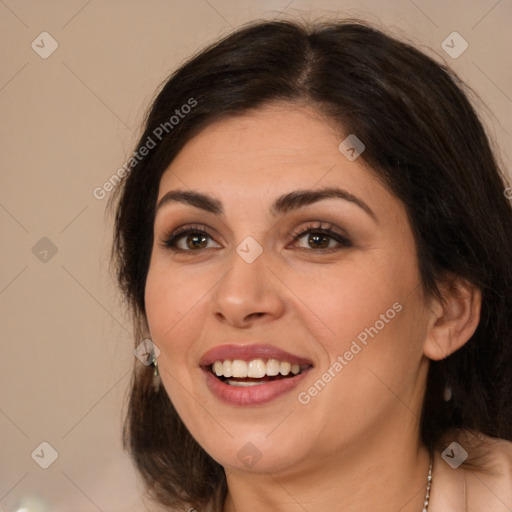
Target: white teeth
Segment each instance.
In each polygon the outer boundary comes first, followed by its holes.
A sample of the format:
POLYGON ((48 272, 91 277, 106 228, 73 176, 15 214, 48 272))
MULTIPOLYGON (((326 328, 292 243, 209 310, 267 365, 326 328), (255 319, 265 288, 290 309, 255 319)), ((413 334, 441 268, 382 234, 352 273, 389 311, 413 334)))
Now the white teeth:
POLYGON ((274 377, 279 375, 286 376, 290 374, 297 375, 308 366, 302 366, 298 364, 285 361, 280 361, 276 359, 269 359, 265 362, 261 357, 248 362, 241 360, 218 360, 213 363, 212 367, 212 371, 217 377, 234 378, 262 378, 266 376, 274 377))
POLYGON ((223 374, 223 363, 220 361, 216 361, 213 365, 213 372, 218 376, 222 376, 223 374))
POLYGON ((261 378, 265 376, 266 372, 266 366, 265 362, 261 359, 256 359, 249 362, 248 369, 248 377, 253 378, 261 378))
POLYGON ((287 362, 281 362, 280 365, 280 371, 281 375, 285 376, 289 374, 291 369, 291 363, 287 362))
POLYGON ((246 362, 242 360, 234 360, 232 363, 232 376, 236 378, 244 378, 248 376, 248 366, 246 362))
POLYGON ((266 372, 268 376, 277 376, 279 373, 280 366, 280 362, 278 360, 274 359, 270 359, 267 361, 266 368, 266 372))
POLYGON ((233 362, 229 360, 225 360, 222 364, 222 373, 224 377, 229 377, 233 376, 232 363, 233 362))
POLYGON ((248 387, 260 385, 265 383, 265 381, 257 382, 252 381, 250 382, 238 381, 228 380, 227 383, 232 386, 239 387, 248 387))

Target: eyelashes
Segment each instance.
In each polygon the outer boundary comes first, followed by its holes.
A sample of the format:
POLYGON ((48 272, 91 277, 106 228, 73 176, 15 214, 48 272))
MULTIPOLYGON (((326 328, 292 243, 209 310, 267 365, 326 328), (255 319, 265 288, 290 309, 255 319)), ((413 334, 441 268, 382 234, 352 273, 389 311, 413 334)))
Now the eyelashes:
POLYGON ((192 235, 196 235, 196 240, 202 238, 211 238, 208 232, 201 226, 189 226, 180 228, 165 237, 162 245, 166 248, 170 249, 175 251, 188 252, 196 251, 198 249, 182 249, 177 246, 178 241, 184 238, 187 238, 192 235))
MULTIPOLYGON (((351 247, 352 243, 347 237, 334 230, 332 225, 329 224, 325 226, 317 223, 315 224, 311 224, 301 228, 292 234, 293 242, 296 242, 307 235, 311 235, 307 240, 307 244, 313 239, 318 239, 318 235, 320 235, 320 239, 328 239, 333 240, 339 244, 342 248, 351 247)), ((339 250, 341 248, 339 247, 330 248, 321 248, 316 250, 318 251, 322 250, 325 251, 339 250)))
MULTIPOLYGON (((324 253, 335 252, 353 245, 351 241, 344 235, 335 230, 331 224, 324 224, 316 222, 302 227, 292 233, 291 234, 293 245, 305 238, 306 247, 297 247, 297 249, 312 252, 324 253), (336 242, 337 246, 332 247, 332 242, 336 242), (328 248, 325 246, 327 241, 328 248)), ((191 225, 182 227, 164 236, 161 246, 174 252, 181 253, 191 253, 200 252, 213 247, 208 247, 209 239, 213 241, 212 237, 203 225, 191 225)))

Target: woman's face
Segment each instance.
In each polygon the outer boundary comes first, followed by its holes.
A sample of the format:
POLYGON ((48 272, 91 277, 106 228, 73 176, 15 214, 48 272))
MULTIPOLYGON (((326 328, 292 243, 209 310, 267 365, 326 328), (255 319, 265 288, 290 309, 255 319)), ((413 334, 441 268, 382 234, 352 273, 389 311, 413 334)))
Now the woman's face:
POLYGON ((403 205, 374 176, 350 148, 343 153, 338 146, 347 137, 309 107, 275 103, 247 114, 215 123, 197 135, 179 153, 161 179, 156 213, 152 253, 145 294, 147 318, 152 340, 162 352, 157 362, 165 389, 189 431, 213 458, 230 470, 283 473, 341 461, 340 456, 351 453, 392 448, 418 437, 418 424, 428 364, 422 352, 430 315, 422 291, 414 240, 403 205), (168 243, 174 231, 191 229, 168 243))

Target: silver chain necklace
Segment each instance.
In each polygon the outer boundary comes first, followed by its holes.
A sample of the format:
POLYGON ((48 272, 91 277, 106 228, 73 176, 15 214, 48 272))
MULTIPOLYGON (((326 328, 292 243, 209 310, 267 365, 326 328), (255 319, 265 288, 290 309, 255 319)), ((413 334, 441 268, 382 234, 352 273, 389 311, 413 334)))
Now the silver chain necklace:
POLYGON ((429 470, 427 478, 427 488, 423 507, 422 512, 427 512, 429 503, 430 493, 432 478, 432 469, 433 463, 432 458, 431 456, 429 470))

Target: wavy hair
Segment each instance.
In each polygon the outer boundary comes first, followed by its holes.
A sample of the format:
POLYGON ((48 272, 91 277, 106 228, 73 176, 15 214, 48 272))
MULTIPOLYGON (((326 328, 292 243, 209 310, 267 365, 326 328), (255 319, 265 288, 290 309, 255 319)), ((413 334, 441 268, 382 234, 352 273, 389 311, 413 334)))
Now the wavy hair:
MULTIPOLYGON (((348 21, 306 24, 293 21, 260 21, 244 26, 195 55, 170 76, 157 95, 145 119, 144 131, 134 153, 146 155, 135 161, 108 203, 115 208, 115 227, 111 258, 117 282, 133 316, 136 345, 142 340, 146 324, 144 293, 152 246, 155 208, 161 176, 187 141, 219 119, 242 114, 274 101, 305 103, 338 124, 341 133, 355 133, 367 146, 361 157, 405 207, 417 246, 418 262, 425 294, 442 298, 436 284, 447 274, 459 275, 482 291, 481 319, 475 333, 464 346, 445 359, 430 364, 421 420, 421 440, 431 451, 438 449, 448 432, 476 431, 491 436, 512 440, 512 206, 504 195, 505 181, 484 129, 468 98, 468 89, 452 71, 406 42, 401 41, 362 21, 348 21), (453 388, 453 398, 447 402, 442 396, 447 383, 453 388), (169 123, 176 111, 186 112, 177 123, 169 123), (148 151, 141 151, 150 138, 155 145, 148 151), (192 109, 181 109, 192 101, 197 102, 192 109)), ((156 392, 152 385, 152 369, 135 362, 125 428, 125 443, 152 496, 164 505, 201 508, 216 503, 219 508, 226 494, 225 470, 196 443, 179 417, 162 386, 156 392)))

